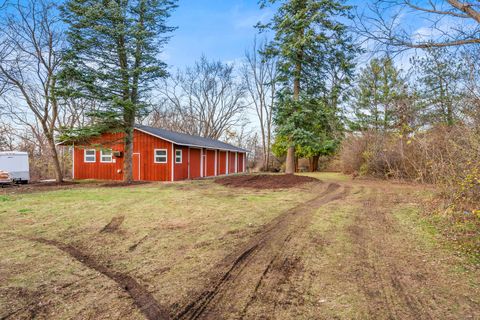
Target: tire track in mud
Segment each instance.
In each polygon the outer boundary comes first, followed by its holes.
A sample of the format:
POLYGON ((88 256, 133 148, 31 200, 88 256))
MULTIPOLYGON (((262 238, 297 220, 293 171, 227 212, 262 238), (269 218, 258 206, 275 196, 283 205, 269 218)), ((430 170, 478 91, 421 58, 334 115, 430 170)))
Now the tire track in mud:
MULTIPOLYGON (((291 232, 285 240, 285 244, 282 248, 272 259, 259 280, 248 302, 244 307, 239 318, 242 319, 247 315, 247 312, 251 305, 260 297, 264 298, 276 289, 279 285, 288 281, 292 273, 298 271, 300 259, 304 246, 308 245, 305 241, 300 247, 297 246, 296 250, 290 250, 292 245, 289 240, 292 240, 293 232, 296 235, 294 240, 297 240, 301 235, 301 230, 297 229, 291 232), (289 253, 296 252, 293 256, 289 253), (287 248, 287 242, 289 245, 287 248)), ((312 208, 312 210, 316 210, 320 206, 328 203, 332 201, 341 199, 347 196, 351 191, 351 186, 344 186, 341 192, 336 194, 332 197, 321 203, 316 203, 312 208)), ((274 298, 274 304, 273 309, 275 309, 278 304, 284 302, 274 298)), ((300 225, 305 226, 306 221, 300 225)), ((293 289, 291 284, 288 285, 293 289)))
POLYGON ((326 186, 318 184, 314 188, 319 193, 315 198, 285 212, 263 227, 262 231, 251 239, 239 250, 229 255, 212 270, 212 275, 209 282, 213 284, 206 287, 199 293, 195 294, 190 303, 186 303, 174 319, 210 319, 241 318, 246 312, 251 302, 255 299, 256 295, 266 276, 282 254, 284 249, 295 235, 307 224, 313 212, 320 206, 343 197, 349 192, 349 188, 342 187, 336 183, 331 183, 326 186))
POLYGON ((356 281, 365 295, 368 312, 371 317, 377 317, 381 314, 388 319, 436 319, 439 315, 432 315, 436 308, 433 297, 425 297, 414 291, 413 283, 407 284, 401 278, 400 267, 396 261, 401 257, 392 256, 389 247, 392 243, 388 236, 397 231, 393 222, 387 215, 387 209, 381 206, 379 198, 379 190, 374 189, 368 199, 364 201, 362 212, 357 215, 354 223, 349 229, 350 236, 357 247, 355 254, 358 265, 356 272, 356 281))
POLYGON ((33 237, 24 237, 24 239, 35 242, 55 247, 60 250, 66 253, 77 261, 83 265, 100 273, 106 276, 117 283, 120 287, 128 293, 137 307, 146 318, 150 320, 165 320, 170 319, 170 316, 166 309, 162 307, 148 291, 132 277, 126 274, 112 270, 102 264, 92 257, 83 252, 74 246, 57 241, 43 238, 33 237))

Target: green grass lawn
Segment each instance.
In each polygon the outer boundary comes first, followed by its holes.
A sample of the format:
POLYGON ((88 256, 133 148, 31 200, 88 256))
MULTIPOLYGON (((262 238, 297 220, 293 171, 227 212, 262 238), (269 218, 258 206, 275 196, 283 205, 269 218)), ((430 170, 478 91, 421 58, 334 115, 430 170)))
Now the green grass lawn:
POLYGON ((130 187, 100 188, 81 187, 63 190, 25 194, 3 195, 0 199, 0 274, 0 310, 12 310, 8 305, 17 290, 24 290, 29 302, 36 299, 50 301, 54 305, 54 312, 64 318, 76 316, 101 318, 116 317, 130 308, 128 299, 115 299, 111 295, 126 295, 111 282, 85 267, 54 247, 29 241, 23 237, 41 237, 75 245, 117 271, 128 273, 146 283, 160 302, 168 306, 201 281, 197 275, 210 269, 239 243, 246 239, 260 226, 287 209, 307 200, 313 196, 304 188, 277 191, 224 188, 209 180, 168 184, 156 183, 130 187), (125 216, 124 220, 117 232, 101 234, 100 230, 115 216, 125 216), (64 286, 74 287, 79 280, 84 284, 74 290, 74 297, 64 296, 55 291, 64 286), (109 301, 114 301, 113 314, 98 314, 89 304, 97 305, 100 310, 109 301), (75 295, 83 297, 79 302, 75 295))
MULTIPOLYGON (((27 319, 144 319, 128 293, 105 275, 86 266, 55 246, 37 242, 32 238, 42 238, 72 245, 107 268, 133 277, 163 306, 169 307, 171 312, 178 312, 181 303, 190 301, 192 292, 202 288, 220 262, 257 235, 262 235, 262 227, 283 213, 319 195, 310 183, 293 189, 263 190, 224 187, 210 180, 174 183, 155 183, 125 187, 105 187, 96 182, 85 182, 60 190, 47 191, 40 189, 32 193, 4 193, 0 198, 0 318, 27 319), (115 217, 125 217, 118 229, 112 232, 101 231, 115 217)), ((419 186, 371 180, 356 179, 337 173, 304 173, 324 181, 324 188, 330 183, 340 184, 345 195, 314 209, 305 227, 296 231, 291 240, 276 252, 269 252, 274 257, 290 257, 286 262, 298 261, 277 286, 261 294, 265 299, 252 304, 251 313, 259 317, 267 309, 271 317, 281 319, 313 319, 320 313, 327 319, 375 318, 371 312, 385 315, 382 304, 381 285, 377 277, 396 280, 386 284, 396 308, 408 312, 401 299, 406 293, 429 304, 432 294, 439 294, 441 305, 460 317, 468 313, 478 291, 478 272, 453 255, 451 249, 442 243, 444 238, 422 213, 422 200, 428 192, 419 186), (275 312, 269 309, 274 305, 271 298, 280 303, 275 312), (451 290, 450 282, 455 283, 455 291, 451 290)))

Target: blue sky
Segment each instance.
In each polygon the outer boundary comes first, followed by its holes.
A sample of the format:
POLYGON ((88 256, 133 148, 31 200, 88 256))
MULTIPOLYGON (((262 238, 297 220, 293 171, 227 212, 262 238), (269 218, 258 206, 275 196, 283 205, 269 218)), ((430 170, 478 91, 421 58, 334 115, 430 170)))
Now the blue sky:
MULTIPOLYGON (((226 62, 238 61, 243 58, 245 51, 251 47, 254 37, 259 33, 253 26, 259 21, 265 22, 270 20, 274 12, 274 8, 268 7, 260 10, 257 0, 178 0, 178 8, 174 11, 170 20, 170 25, 179 28, 173 32, 171 40, 164 48, 163 58, 170 68, 180 68, 193 64, 203 53, 210 59, 226 62)), ((415 31, 429 35, 432 31, 424 27, 430 24, 426 19, 419 19, 418 14, 410 12, 401 19, 404 27, 415 33, 415 31)), ((350 0, 346 2, 362 11, 366 8, 366 4, 373 1, 357 0, 350 0)), ((400 64, 408 65, 408 57, 415 52, 411 51, 399 59, 400 64)), ((423 4, 427 0, 418 0, 418 3, 423 4)), ((448 24, 448 21, 443 21, 442 24, 448 24)))
POLYGON ((174 12, 170 20, 170 25, 178 27, 173 33, 170 42, 166 45, 163 56, 170 67, 181 67, 192 64, 204 53, 208 58, 226 62, 235 61, 242 58, 246 49, 250 47, 255 36, 259 32, 253 27, 259 20, 266 21, 270 19, 273 12, 272 8, 260 9, 256 0, 178 0, 178 7, 174 12))

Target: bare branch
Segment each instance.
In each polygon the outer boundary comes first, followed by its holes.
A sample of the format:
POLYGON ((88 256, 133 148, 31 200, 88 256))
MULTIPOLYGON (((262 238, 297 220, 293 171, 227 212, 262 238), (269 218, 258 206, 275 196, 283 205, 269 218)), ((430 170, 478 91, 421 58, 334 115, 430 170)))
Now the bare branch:
POLYGON ((60 52, 62 48, 63 38, 60 31, 59 20, 54 9, 54 2, 29 0, 11 5, 0 24, 0 81, 8 91, 2 97, 3 101, 8 101, 11 116, 26 126, 30 126, 33 131, 32 123, 38 124, 48 144, 54 165, 55 164, 57 181, 61 181, 63 178, 55 143, 55 135, 60 109, 55 95, 56 89, 56 77, 59 71, 62 58, 60 52))
POLYGON ((466 46, 480 43, 480 12, 477 5, 451 0, 439 3, 433 0, 419 4, 411 0, 379 0, 372 3, 362 12, 357 13, 355 30, 364 38, 364 43, 372 39, 376 44, 375 51, 397 52, 414 48, 419 49, 466 46), (429 23, 429 35, 417 34, 407 30, 403 21, 405 16, 429 23), (453 23, 445 24, 443 20, 444 16, 453 19, 453 23))
POLYGON ((177 71, 175 75, 164 81, 158 88, 161 95, 161 99, 149 120, 150 124, 195 135, 217 139, 224 135, 229 130, 242 122, 244 111, 247 106, 245 99, 245 85, 236 78, 233 65, 224 64, 220 62, 210 62, 203 56, 193 67, 188 68, 184 71, 177 71))
POLYGON ((251 52, 246 51, 244 64, 242 68, 242 73, 249 98, 252 102, 260 127, 260 132, 261 136, 263 163, 262 162, 263 169, 268 170, 270 162, 270 154, 273 126, 273 111, 276 95, 277 62, 275 58, 268 58, 263 56, 260 52, 265 51, 266 43, 257 44, 257 40, 255 38, 251 52))

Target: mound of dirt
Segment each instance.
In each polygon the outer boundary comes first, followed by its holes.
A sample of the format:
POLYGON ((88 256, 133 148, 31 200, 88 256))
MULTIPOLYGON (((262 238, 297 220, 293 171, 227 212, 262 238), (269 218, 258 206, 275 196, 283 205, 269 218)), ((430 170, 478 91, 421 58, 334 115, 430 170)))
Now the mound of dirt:
POLYGON ((134 181, 129 183, 121 181, 109 181, 111 182, 104 183, 99 186, 104 187, 111 188, 122 187, 126 187, 142 185, 149 184, 152 182, 146 181, 134 181))
POLYGON ((215 180, 216 183, 226 186, 233 187, 251 188, 258 189, 275 189, 292 188, 310 182, 319 182, 319 180, 315 178, 311 177, 294 175, 240 175, 238 176, 229 176, 220 178, 215 180))

